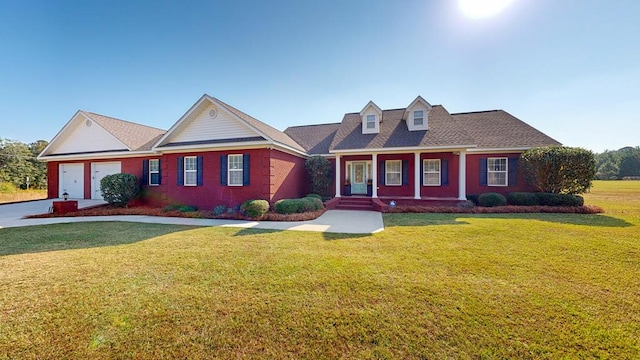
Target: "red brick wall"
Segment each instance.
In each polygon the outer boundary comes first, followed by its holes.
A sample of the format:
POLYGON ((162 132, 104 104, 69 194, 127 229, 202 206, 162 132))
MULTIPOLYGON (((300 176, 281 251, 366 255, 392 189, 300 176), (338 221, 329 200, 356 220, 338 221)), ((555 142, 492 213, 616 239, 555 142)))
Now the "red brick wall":
POLYGON ((380 181, 379 175, 380 171, 380 162, 388 160, 409 160, 409 166, 408 171, 409 181, 408 185, 393 186, 378 184, 378 196, 414 196, 414 164, 414 154, 387 154, 378 156, 378 174, 373 175, 378 177, 378 181, 380 181))
MULTIPOLYGON (((433 153, 421 154, 420 161, 424 159, 433 159, 448 160, 448 185, 434 186, 420 186, 421 196, 426 197, 458 197, 459 173, 459 157, 450 152, 446 153, 433 153)), ((422 174, 420 174, 420 182, 422 182, 422 174)))
POLYGON ((467 180, 466 193, 479 195, 483 193, 492 192, 500 193, 506 196, 511 192, 518 192, 522 191, 527 192, 533 191, 533 188, 528 185, 522 174, 520 162, 518 165, 518 178, 516 186, 494 186, 480 185, 480 158, 497 157, 505 157, 510 158, 519 157, 521 153, 494 153, 492 154, 483 154, 479 155, 475 154, 471 155, 467 154, 467 180))
POLYGON ((301 197, 307 194, 309 190, 309 181, 305 166, 305 159, 276 150, 270 150, 271 157, 270 158, 270 199, 272 203, 283 198, 296 198, 301 197))

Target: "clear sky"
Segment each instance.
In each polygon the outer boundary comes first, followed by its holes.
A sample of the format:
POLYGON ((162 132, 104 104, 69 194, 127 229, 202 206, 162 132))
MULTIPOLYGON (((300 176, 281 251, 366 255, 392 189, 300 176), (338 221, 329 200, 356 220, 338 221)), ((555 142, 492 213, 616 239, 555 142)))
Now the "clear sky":
POLYGON ((38 1, 0 0, 0 137, 29 142, 40 139, 51 140, 79 108, 168 130, 205 92, 283 131, 288 126, 341 121, 346 112, 358 112, 371 99, 383 109, 405 107, 419 94, 432 104, 441 104, 452 113, 502 108, 566 145, 583 147, 599 152, 640 143, 640 0, 515 0, 502 13, 479 19, 465 16, 455 0, 436 0, 210 1, 38 1))

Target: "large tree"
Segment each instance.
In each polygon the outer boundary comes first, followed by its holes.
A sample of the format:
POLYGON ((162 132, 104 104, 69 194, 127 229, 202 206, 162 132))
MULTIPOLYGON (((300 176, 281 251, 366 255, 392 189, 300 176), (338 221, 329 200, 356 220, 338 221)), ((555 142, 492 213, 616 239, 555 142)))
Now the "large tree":
POLYGON ((47 145, 46 141, 40 140, 30 144, 26 144, 18 141, 5 139, 0 138, 0 180, 12 183, 17 187, 23 188, 27 188, 27 176, 29 179, 29 186, 35 188, 46 188, 47 183, 46 178, 46 163, 37 160, 36 157, 47 145))
POLYGON ((305 164, 308 174, 310 182, 310 191, 323 197, 330 197, 332 193, 331 189, 332 177, 332 169, 333 167, 329 160, 321 156, 312 156, 306 160, 305 164))
POLYGON ((525 177, 536 190, 543 192, 562 194, 580 194, 586 192, 591 187, 592 181, 595 177, 596 167, 595 155, 591 151, 580 148, 558 146, 541 148, 535 148, 525 151, 521 156, 522 167, 525 177))

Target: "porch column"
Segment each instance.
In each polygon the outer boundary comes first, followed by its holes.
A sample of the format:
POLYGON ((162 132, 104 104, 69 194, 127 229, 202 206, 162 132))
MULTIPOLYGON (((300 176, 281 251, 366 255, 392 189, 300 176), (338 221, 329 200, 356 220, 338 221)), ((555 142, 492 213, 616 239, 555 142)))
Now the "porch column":
POLYGON ((341 183, 340 179, 341 177, 341 159, 339 154, 336 154, 335 167, 336 165, 335 178, 335 182, 336 186, 335 197, 341 197, 340 193, 341 183))
POLYGON ((414 199, 421 199, 420 192, 420 175, 421 177, 420 170, 420 153, 415 151, 414 156, 414 199))
POLYGON ((458 200, 466 200, 466 150, 461 150, 459 154, 459 193, 458 200))
POLYGON ((378 175, 377 177, 378 172, 377 165, 377 154, 373 152, 372 157, 372 198, 376 198, 378 197, 377 190, 377 185, 378 187, 377 180, 378 175))

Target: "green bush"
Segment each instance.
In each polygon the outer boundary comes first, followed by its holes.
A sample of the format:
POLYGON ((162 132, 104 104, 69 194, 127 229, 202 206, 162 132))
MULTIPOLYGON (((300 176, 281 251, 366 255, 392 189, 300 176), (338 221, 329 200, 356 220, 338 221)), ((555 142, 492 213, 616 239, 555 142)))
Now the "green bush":
POLYGON ((257 219, 261 217, 266 214, 269 209, 269 205, 268 201, 264 200, 248 200, 242 204, 240 210, 250 218, 257 219))
POLYGON ((189 205, 181 205, 183 206, 179 206, 177 210, 183 213, 192 212, 193 212, 197 211, 197 207, 189 205))
POLYGON ((312 193, 320 194, 322 196, 327 197, 331 196, 332 192, 331 186, 333 179, 332 175, 333 169, 332 163, 324 156, 312 156, 305 161, 305 168, 306 166, 309 181, 310 189, 312 193))
POLYGON ((0 193, 13 193, 17 191, 17 190, 16 186, 12 183, 4 181, 3 181, 1 182, 0 183, 0 193))
POLYGON ((179 204, 170 204, 163 207, 162 210, 164 212, 178 211, 180 209, 181 205, 179 204))
POLYGON ((485 207, 506 206, 507 202, 506 198, 502 195, 498 193, 483 193, 478 198, 478 205, 485 207))
POLYGON ((566 194, 542 193, 536 193, 536 196, 540 205, 549 206, 584 206, 584 198, 580 196, 576 195, 566 194))
POLYGON ((105 176, 100 183, 101 190, 104 200, 115 206, 126 207, 128 202, 138 196, 140 192, 140 186, 137 177, 131 174, 122 173, 118 174, 114 174, 105 176))
POLYGON ((227 210, 227 206, 222 204, 221 205, 217 205, 213 210, 213 214, 214 216, 218 216, 224 214, 227 210))
POLYGON ((526 151, 521 155, 521 162, 525 177, 528 181, 537 191, 560 194, 578 194, 586 192, 591 186, 596 173, 596 164, 595 155, 591 151, 580 148, 576 148, 559 146, 552 146, 541 148, 533 148, 526 151))
POLYGON ((466 196, 467 200, 473 202, 477 207, 478 203, 478 199, 479 195, 477 194, 469 194, 466 196))
POLYGON ((534 206, 539 205, 538 199, 535 193, 527 192, 513 192, 507 195, 507 200, 508 204, 512 205, 523 206, 534 206))
POLYGON ((311 198, 316 198, 322 200, 322 196, 318 195, 319 194, 315 194, 311 193, 313 194, 309 194, 304 197, 311 198))
POLYGON ((321 200, 317 198, 313 197, 304 197, 306 198, 290 199, 283 199, 278 201, 274 204, 274 208, 275 212, 282 214, 302 213, 307 212, 311 212, 319 210, 325 208, 321 200))

